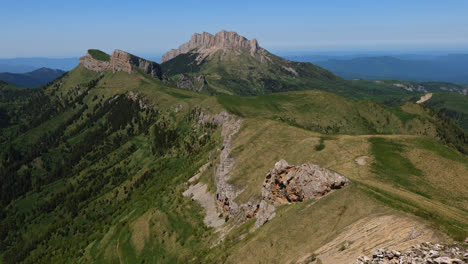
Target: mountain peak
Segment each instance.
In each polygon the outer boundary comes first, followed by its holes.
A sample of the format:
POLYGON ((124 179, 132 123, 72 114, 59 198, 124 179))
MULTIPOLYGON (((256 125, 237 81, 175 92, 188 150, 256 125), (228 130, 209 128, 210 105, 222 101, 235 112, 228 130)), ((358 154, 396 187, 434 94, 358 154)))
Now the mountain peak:
POLYGON ((183 44, 177 49, 173 49, 163 55, 161 59, 161 63, 165 62, 181 54, 196 52, 201 54, 200 59, 202 59, 219 50, 237 50, 248 51, 253 56, 260 51, 263 50, 258 44, 256 39, 249 40, 233 31, 222 30, 214 35, 207 32, 199 33, 195 33, 191 38, 189 42, 183 44))

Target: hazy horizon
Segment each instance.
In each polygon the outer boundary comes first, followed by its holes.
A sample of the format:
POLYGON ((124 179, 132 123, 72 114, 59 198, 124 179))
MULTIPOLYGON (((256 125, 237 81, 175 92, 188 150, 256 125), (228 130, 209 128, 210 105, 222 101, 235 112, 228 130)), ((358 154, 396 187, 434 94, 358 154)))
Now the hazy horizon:
POLYGON ((296 1, 292 4, 276 1, 239 1, 232 3, 213 1, 196 2, 188 1, 180 1, 176 4, 185 8, 172 8, 177 5, 164 1, 139 1, 138 3, 122 1, 83 1, 65 4, 57 0, 37 1, 26 0, 2 3, 3 12, 0 21, 3 25, 9 25, 1 29, 2 36, 7 40, 0 43, 0 58, 29 57, 61 58, 82 56, 87 49, 94 48, 109 52, 115 49, 121 49, 139 55, 158 55, 189 40, 193 33, 206 31, 214 34, 222 29, 236 32, 250 39, 255 37, 261 46, 275 53, 284 51, 333 52, 349 51, 362 53, 370 50, 386 52, 391 51, 405 52, 443 50, 455 53, 468 50, 468 23, 465 12, 468 8, 468 1, 396 1, 386 2, 366 0, 352 1, 331 1, 325 2, 296 1))

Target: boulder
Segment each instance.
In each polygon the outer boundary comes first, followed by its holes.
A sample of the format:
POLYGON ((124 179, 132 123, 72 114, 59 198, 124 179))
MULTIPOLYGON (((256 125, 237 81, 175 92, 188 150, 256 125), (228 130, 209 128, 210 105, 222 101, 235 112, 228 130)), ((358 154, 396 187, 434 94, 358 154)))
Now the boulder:
POLYGON ((339 189, 350 181, 343 176, 335 172, 314 164, 305 164, 298 166, 291 166, 285 160, 281 160, 275 164, 275 168, 266 175, 262 191, 263 199, 274 203, 275 204, 282 204, 289 203, 311 199, 319 198, 325 195, 333 189, 339 189))

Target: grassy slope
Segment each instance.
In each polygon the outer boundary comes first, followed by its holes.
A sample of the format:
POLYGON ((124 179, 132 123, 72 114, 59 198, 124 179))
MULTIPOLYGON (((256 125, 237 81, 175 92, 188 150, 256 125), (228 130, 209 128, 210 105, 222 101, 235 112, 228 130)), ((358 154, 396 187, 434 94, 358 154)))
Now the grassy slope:
POLYGON ((369 99, 374 99, 382 102, 395 100, 400 101, 411 93, 390 84, 361 81, 349 81, 342 79, 323 69, 310 63, 301 63, 289 61, 269 53, 265 55, 256 54, 253 58, 249 53, 238 51, 228 52, 218 51, 199 64, 195 61, 196 55, 181 55, 161 65, 164 73, 173 76, 182 73, 205 74, 210 92, 243 95, 255 95, 268 94, 273 92, 299 90, 327 90, 350 98, 369 99), (299 74, 297 75, 285 69, 286 68, 293 68, 299 74))
POLYGON ((282 207, 278 216, 261 228, 242 239, 244 231, 240 230, 232 233, 231 241, 217 248, 215 252, 227 258, 229 263, 249 259, 249 263, 264 262, 283 262, 293 260, 298 256, 313 252, 326 242, 339 234, 343 229, 354 221, 368 215, 395 214, 391 207, 418 215, 425 219, 456 239, 463 239, 468 233, 468 206, 464 197, 468 196, 465 175, 468 165, 468 158, 452 149, 441 145, 435 141, 421 137, 392 135, 388 136, 355 136, 345 135, 327 136, 324 142, 325 148, 319 151, 315 149, 323 135, 287 125, 277 121, 258 119, 247 119, 235 140, 233 155, 237 163, 231 178, 232 183, 245 190, 238 198, 238 202, 245 202, 254 197, 260 197, 262 185, 266 172, 270 170, 279 159, 285 159, 291 164, 314 163, 332 169, 350 178, 353 184, 342 191, 338 191, 316 203, 310 202, 282 207), (361 156, 368 156, 366 166, 360 166, 353 160, 361 156), (453 181, 461 184, 455 187, 453 181))
POLYGON ((219 102, 229 111, 240 116, 249 117, 260 117, 281 120, 289 124, 315 131, 328 134, 410 134, 427 136, 440 139, 445 142, 455 145, 461 152, 468 153, 468 138, 465 132, 449 121, 430 110, 413 103, 406 103, 394 108, 385 106, 368 100, 356 101, 322 91, 303 91, 272 94, 255 97, 239 97, 229 96, 219 97, 219 102))
MULTIPOLYGON (((193 107, 202 106, 206 111, 216 113, 226 109, 245 118, 242 128, 234 141, 233 155, 236 163, 231 180, 237 186, 246 188, 237 200, 244 202, 260 195, 264 175, 281 158, 293 164, 312 162, 339 172, 351 179, 354 183, 343 191, 335 192, 316 203, 310 202, 280 208, 278 216, 264 227, 240 240, 242 234, 246 234, 252 222, 233 230, 226 241, 213 249, 208 249, 216 235, 203 225, 201 209, 198 204, 180 195, 185 188, 183 183, 196 172, 199 167, 214 157, 212 152, 220 141, 218 133, 213 134, 212 142, 188 159, 183 148, 174 147, 171 153, 161 157, 153 154, 151 133, 130 134, 129 125, 109 135, 109 142, 101 144, 75 165, 72 174, 19 197, 7 209, 7 214, 23 221, 21 232, 31 244, 34 240, 44 241, 26 258, 27 262, 47 261, 52 262, 123 262, 132 263, 136 261, 173 263, 194 261, 217 262, 226 257, 231 263, 245 258, 265 261, 280 251, 279 260, 289 260, 294 255, 312 252, 357 219, 367 215, 398 214, 391 207, 423 216, 456 239, 467 233, 466 185, 463 177, 468 165, 467 157, 429 138, 435 135, 419 136, 387 135, 378 137, 358 135, 373 133, 417 133, 430 129, 420 121, 411 122, 414 116, 425 112, 409 107, 412 111, 394 110, 366 101, 356 102, 323 92, 294 92, 249 98, 223 97, 216 98, 178 89, 167 88, 160 82, 144 75, 106 72, 102 77, 79 66, 62 79, 57 81, 45 91, 57 103, 78 97, 89 81, 101 78, 96 86, 86 92, 81 102, 89 107, 63 130, 64 141, 30 163, 36 173, 46 173, 45 165, 60 161, 62 153, 67 153, 70 148, 86 141, 86 136, 106 121, 106 115, 78 133, 73 132, 87 122, 96 106, 130 90, 137 94, 149 107, 169 113, 179 124, 179 131, 191 131, 184 121, 193 107), (60 204, 45 214, 40 209, 73 184, 76 189, 67 192, 66 197, 99 187, 98 192, 78 203, 78 215, 74 216, 69 213, 68 204, 60 204), (109 152, 104 151, 119 135, 131 134, 125 143, 117 145, 109 152), (328 126, 341 128, 338 132, 351 135, 320 134, 301 127, 325 133, 328 126), (366 166, 358 166, 353 159, 364 154, 370 157, 366 166), (395 163, 385 165, 388 156, 395 163), (144 184, 137 184, 139 179, 145 179, 144 184), (459 182, 455 187, 446 182, 459 182), (327 228, 333 222, 334 229, 327 228)), ((45 123, 19 135, 16 144, 24 148, 35 144, 41 135, 51 132, 81 105, 77 102, 45 123)), ((208 171, 203 180, 210 181, 212 169, 208 171)))
MULTIPOLYGON (((168 243, 164 237, 153 236, 149 238, 153 246, 148 252, 160 251, 158 255, 146 253, 145 259, 150 262, 166 261, 171 262, 205 247, 199 236, 208 230, 203 227, 196 204, 180 197, 174 201, 171 197, 180 195, 181 184, 198 169, 206 159, 206 154, 215 146, 209 145, 187 158, 183 148, 174 147, 173 154, 162 157, 152 154, 152 136, 145 133, 139 125, 134 125, 137 134, 131 136, 128 125, 107 136, 110 142, 117 139, 119 135, 130 135, 127 142, 121 146, 113 146, 106 142, 101 143, 97 142, 91 151, 75 165, 65 178, 60 179, 32 191, 13 202, 5 213, 14 219, 23 215, 23 227, 19 232, 25 236, 34 235, 21 250, 27 250, 26 262, 36 262, 40 259, 55 262, 63 262, 81 257, 109 261, 121 255, 130 260, 142 256, 134 252, 133 241, 127 235, 132 233, 132 228, 127 224, 148 212, 159 219, 167 219, 167 223, 162 223, 164 232, 173 243, 168 243), (80 196, 80 190, 89 192, 89 196, 78 204, 78 216, 73 216, 68 212, 70 204, 60 204, 44 212, 43 208, 51 206, 48 202, 65 195, 61 200, 72 201, 76 195, 80 196), (117 247, 116 254, 103 254, 98 248, 107 248, 106 242, 98 243, 107 232, 115 232, 116 236, 110 243, 112 250, 117 247), (147 187, 139 182, 140 177, 153 183, 147 187), (35 244, 38 239, 46 242, 42 244, 35 244), (56 251, 55 256, 48 254, 52 250, 56 251), (69 186, 81 186, 75 189, 69 186), (110 146, 111 152, 106 151, 110 146)), ((52 100, 51 104, 62 103, 64 99, 71 100, 85 94, 81 101, 65 107, 65 111, 54 116, 42 124, 18 135, 13 144, 24 155, 45 136, 55 132, 60 125, 68 122, 70 116, 86 105, 86 109, 78 118, 61 129, 62 138, 57 146, 52 146, 38 158, 30 162, 33 180, 48 173, 47 167, 68 157, 69 150, 86 143, 86 136, 105 123, 112 111, 88 126, 87 122, 105 102, 114 98, 119 94, 126 94, 130 88, 151 107, 163 113, 171 113, 173 119, 182 121, 179 126, 179 133, 189 133, 190 127, 184 128, 184 120, 192 107, 206 101, 209 106, 209 99, 205 96, 184 91, 165 88, 157 81, 147 76, 107 72, 103 76, 86 70, 80 66, 71 71, 63 80, 58 81, 44 91, 52 100), (101 78, 96 86, 86 91, 86 83, 97 78, 101 78)), ((182 140, 187 142, 188 146, 197 147, 190 141, 201 137, 193 135, 182 140)), ((29 170, 25 167, 18 170, 19 175, 29 170)), ((21 251, 17 256, 26 253, 21 251)))
MULTIPOLYGON (((280 92, 298 90, 326 90, 352 99, 369 99, 397 107, 401 102, 418 100, 422 93, 418 92, 409 92, 402 88, 393 85, 397 83, 417 87, 422 84, 431 92, 443 92, 442 88, 460 91, 464 88, 456 84, 432 82, 420 83, 390 80, 386 81, 344 80, 319 67, 309 63, 299 63, 285 60, 267 52, 265 56, 257 54, 254 58, 249 53, 238 51, 227 52, 219 51, 199 63, 195 60, 198 54, 183 54, 161 65, 163 72, 170 76, 173 81, 177 81, 181 73, 198 75, 205 74, 208 84, 206 92, 213 94, 259 95, 280 92), (297 76, 285 68, 293 68, 298 74, 297 76)), ((460 103, 466 96, 459 95, 462 98, 456 98, 456 95, 438 95, 439 100, 431 104, 431 101, 425 104, 441 111, 455 120, 458 125, 465 129, 467 128, 465 105, 460 103)))
POLYGON ((427 101, 423 104, 440 111, 454 120, 458 125, 468 131, 468 95, 462 95, 454 93, 434 93, 430 100, 427 101))
POLYGON ((89 49, 88 52, 94 59, 102 61, 110 61, 110 55, 103 52, 99 50, 95 49, 89 49))

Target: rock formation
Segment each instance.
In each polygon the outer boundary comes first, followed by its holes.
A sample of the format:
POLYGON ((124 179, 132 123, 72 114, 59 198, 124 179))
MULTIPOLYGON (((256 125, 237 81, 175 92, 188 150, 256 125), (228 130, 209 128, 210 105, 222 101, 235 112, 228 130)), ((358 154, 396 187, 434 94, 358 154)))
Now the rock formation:
POLYGON ((300 166, 291 166, 285 160, 281 160, 275 164, 275 168, 267 174, 263 186, 262 195, 265 200, 272 202, 275 204, 282 204, 289 203, 322 197, 333 189, 339 189, 350 181, 343 176, 337 173, 314 164, 304 164, 300 166))
POLYGON ((256 206, 248 205, 243 207, 247 221, 249 216, 253 214, 256 218, 255 228, 257 228, 269 221, 275 216, 275 205, 290 203, 319 198, 325 195, 333 189, 338 189, 347 184, 349 180, 343 176, 337 173, 314 164, 304 164, 300 166, 294 166, 290 165, 284 160, 280 160, 275 164, 275 168, 266 175, 262 190, 262 201, 256 206))
POLYGON ((204 32, 201 34, 196 33, 191 38, 189 42, 183 44, 177 49, 173 49, 164 54, 161 59, 161 64, 179 55, 191 52, 195 52, 201 54, 197 61, 201 61, 211 54, 219 50, 240 50, 249 52, 252 56, 264 50, 258 45, 258 43, 256 39, 249 40, 244 37, 239 35, 235 32, 222 30, 214 35, 204 32))
POLYGON ((393 250, 379 249, 373 253, 371 257, 364 256, 360 256, 357 260, 356 264, 371 264, 375 263, 382 264, 411 263, 419 264, 420 263, 451 264, 457 264, 468 263, 468 250, 466 245, 448 245, 434 244, 427 242, 420 245, 413 246, 411 249, 405 252, 401 252, 393 250))
POLYGON ((231 171, 234 165, 234 160, 230 155, 232 148, 232 138, 239 130, 243 120, 233 115, 228 114, 228 113, 224 111, 216 115, 212 115, 201 112, 200 111, 198 119, 200 124, 205 124, 209 123, 221 126, 221 134, 223 141, 220 151, 219 161, 215 171, 215 184, 217 188, 216 195, 216 200, 221 213, 229 217, 238 214, 241 210, 239 205, 234 200, 243 190, 238 190, 232 185, 228 183, 231 171))
POLYGON ((115 50, 110 58, 110 61, 103 61, 93 58, 87 51, 87 54, 79 59, 79 63, 89 70, 100 72, 111 70, 114 72, 121 71, 131 73, 137 68, 157 79, 161 79, 162 74, 160 66, 156 63, 151 61, 146 60, 131 54, 120 50, 115 50))
POLYGON ((109 69, 110 65, 110 62, 108 61, 103 61, 95 59, 87 52, 85 56, 79 58, 79 64, 83 65, 86 68, 93 71, 99 72, 103 72, 109 69))
POLYGON ((193 91, 201 92, 205 87, 206 83, 205 76, 203 75, 192 77, 185 74, 182 74, 176 85, 177 85, 178 88, 185 89, 193 91))
POLYGON ((115 50, 112 55, 110 61, 110 67, 114 72, 118 71, 122 71, 132 73, 135 68, 139 68, 145 73, 150 75, 155 78, 160 79, 162 74, 159 64, 141 58, 120 50, 115 50))
POLYGON ((349 180, 340 174, 313 164, 304 164, 300 166, 293 166, 288 164, 285 160, 281 160, 275 164, 275 168, 266 175, 262 190, 262 197, 260 200, 250 201, 245 204, 238 204, 235 200, 243 190, 237 189, 229 182, 231 171, 234 165, 234 160, 230 155, 232 148, 232 138, 239 131, 242 121, 242 119, 224 112, 214 115, 209 114, 199 111, 194 114, 198 119, 200 125, 212 124, 221 126, 221 135, 224 140, 220 149, 219 162, 215 169, 216 201, 219 210, 223 216, 232 217, 240 217, 244 222, 256 217, 255 228, 258 228, 275 217, 275 205, 277 205, 319 198, 325 195, 333 189, 338 189, 347 184, 349 180))

